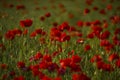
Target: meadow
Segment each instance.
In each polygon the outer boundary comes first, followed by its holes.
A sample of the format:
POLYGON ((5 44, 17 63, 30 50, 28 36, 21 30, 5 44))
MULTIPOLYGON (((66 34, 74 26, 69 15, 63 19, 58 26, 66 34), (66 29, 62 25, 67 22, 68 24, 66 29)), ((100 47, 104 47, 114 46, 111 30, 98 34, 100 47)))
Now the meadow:
POLYGON ((120 80, 120 0, 0 0, 0 80, 120 80))

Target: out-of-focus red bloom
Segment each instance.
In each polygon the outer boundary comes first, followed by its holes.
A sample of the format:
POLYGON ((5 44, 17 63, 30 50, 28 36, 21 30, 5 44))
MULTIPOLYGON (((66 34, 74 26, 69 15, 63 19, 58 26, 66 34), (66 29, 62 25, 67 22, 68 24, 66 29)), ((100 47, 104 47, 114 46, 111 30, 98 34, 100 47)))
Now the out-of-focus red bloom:
POLYGON ((103 23, 103 28, 108 28, 108 23, 106 22, 103 23))
POLYGON ((53 26, 55 27, 59 25, 58 24, 57 22, 53 22, 53 26))
POLYGON ((69 41, 70 40, 70 36, 68 35, 65 34, 67 33, 62 33, 59 39, 60 42, 69 41))
POLYGON ((100 46, 105 46, 103 47, 108 46, 110 45, 110 42, 107 40, 101 40, 100 42, 100 46))
POLYGON ((74 63, 80 63, 81 59, 81 57, 77 55, 73 55, 71 58, 71 62, 74 63))
POLYGON ((45 76, 45 74, 41 72, 40 71, 38 76, 40 80, 41 79, 45 76))
POLYGON ((93 39, 95 36, 95 34, 93 33, 89 33, 87 36, 87 38, 93 39))
POLYGON ((108 4, 106 8, 108 9, 106 10, 112 10, 112 5, 110 4, 108 4))
POLYGON ((52 80, 62 80, 62 78, 61 77, 57 77, 52 80))
POLYGON ((44 56, 39 52, 37 52, 34 56, 34 60, 38 60, 44 56))
POLYGON ((88 27, 91 25, 91 22, 87 21, 89 22, 84 22, 84 25, 88 27))
POLYGON ((111 62, 112 61, 119 58, 119 55, 116 53, 112 53, 114 54, 109 55, 108 60, 109 61, 111 62))
POLYGON ((15 35, 19 36, 23 33, 22 32, 21 30, 16 28, 17 29, 14 29, 12 30, 14 34, 15 35))
POLYGON ((92 62, 97 62, 102 60, 102 57, 99 55, 95 55, 90 59, 90 62, 94 63, 92 62))
POLYGON ((72 75, 72 80, 92 80, 84 74, 83 73, 79 74, 76 74, 76 73, 72 75))
POLYGON ((22 76, 17 76, 19 77, 15 77, 14 80, 24 80, 26 79, 22 76))
POLYGON ((28 29, 26 29, 23 31, 23 35, 29 34, 28 33, 28 29))
POLYGON ((104 49, 107 51, 105 52, 110 52, 113 48, 114 50, 114 45, 110 43, 109 45, 104 47, 104 49))
POLYGON ((91 49, 91 47, 88 43, 86 46, 85 44, 84 51, 87 51, 91 49))
POLYGON ((53 79, 45 75, 41 80, 53 80, 53 79))
POLYGON ((20 26, 24 28, 25 27, 30 27, 32 25, 33 21, 30 19, 24 19, 26 20, 21 20, 20 22, 20 26))
POLYGON ((96 6, 94 6, 93 9, 94 11, 98 11, 96 10, 100 9, 96 6))
POLYGON ((45 19, 44 15, 43 17, 42 15, 40 18, 41 21, 44 21, 45 19))
POLYGON ((116 34, 114 37, 113 35, 113 44, 120 46, 120 40, 116 34))
POLYGON ((62 67, 61 67, 57 70, 58 74, 58 77, 60 75, 64 75, 66 71, 66 68, 62 67))
POLYGON ((11 76, 15 76, 16 72, 15 74, 15 71, 12 71, 8 74, 11 76))
POLYGON ((84 43, 84 39, 83 38, 79 38, 76 42, 77 43, 83 44, 84 43))
POLYGON ((5 33, 5 38, 9 40, 13 40, 15 36, 15 35, 12 30, 10 30, 5 33))
POLYGON ((117 67, 120 68, 120 59, 118 59, 115 64, 116 64, 117 67))
POLYGON ((69 13, 68 16, 70 19, 74 18, 74 15, 71 13, 69 13))
POLYGON ((46 17, 50 17, 51 15, 51 13, 49 12, 45 14, 46 17))
POLYGON ((17 10, 24 9, 25 9, 25 6, 23 5, 17 5, 16 8, 17 10))
POLYGON ((30 35, 31 38, 35 37, 37 34, 34 30, 30 35))
POLYGON ((53 52, 52 56, 54 57, 58 55, 59 54, 61 53, 58 51, 54 51, 56 52, 53 52))
POLYGON ((48 62, 47 62, 43 60, 39 63, 39 68, 42 69, 47 69, 48 65, 48 62))
POLYGON ((117 24, 120 23, 120 16, 116 15, 114 16, 113 16, 110 18, 113 24, 117 24))
POLYGON ((3 74, 2 76, 2 80, 6 80, 8 77, 8 75, 7 74, 3 74))
POLYGON ((120 33, 120 28, 116 28, 114 32, 115 35, 119 35, 120 33))
POLYGON ((0 68, 3 69, 7 69, 8 65, 7 67, 7 64, 0 64, 0 68))
POLYGON ((65 59, 61 59, 60 61, 60 65, 63 67, 69 67, 71 62, 71 58, 67 58, 65 59))
POLYGON ((110 72, 114 70, 114 68, 109 64, 107 64, 102 61, 98 61, 97 64, 97 68, 100 69, 101 69, 105 71, 109 71, 110 72))
POLYGON ((43 60, 47 62, 52 62, 52 57, 48 54, 47 54, 43 56, 43 60))
POLYGON ((42 29, 38 28, 40 29, 36 29, 35 31, 37 34, 41 34, 42 33, 42 29))
POLYGON ((102 9, 98 12, 101 14, 105 15, 106 13, 105 9, 102 9))
POLYGON ((85 10, 84 8, 84 13, 83 14, 85 15, 91 12, 90 11, 87 7, 85 10))
POLYGON ((25 63, 21 61, 20 61, 18 62, 17 63, 17 67, 20 68, 25 68, 25 63))
POLYGON ((32 73, 34 77, 38 76, 40 71, 37 69, 32 69, 32 73))
POLYGON ((94 0, 86 0, 86 4, 88 5, 92 5, 92 4, 94 0))
POLYGON ((58 29, 61 31, 65 30, 69 30, 70 26, 69 26, 68 22, 63 22, 62 24, 58 26, 58 29))
POLYGON ((59 69, 59 66, 55 63, 49 62, 47 68, 49 72, 53 72, 58 69, 59 69))
POLYGON ((100 33, 101 33, 103 29, 99 26, 93 26, 91 27, 93 32, 95 35, 95 36, 99 38, 100 37, 100 33))
POLYGON ((90 23, 94 26, 99 25, 101 25, 101 24, 100 20, 96 20, 90 23))
POLYGON ((109 38, 110 34, 111 33, 107 30, 105 31, 101 34, 100 35, 100 39, 105 39, 109 38))
POLYGON ((71 62, 70 65, 71 72, 81 72, 81 66, 80 65, 73 62, 71 62))
POLYGON ((78 21, 77 24, 77 26, 82 27, 83 25, 83 21, 78 21))

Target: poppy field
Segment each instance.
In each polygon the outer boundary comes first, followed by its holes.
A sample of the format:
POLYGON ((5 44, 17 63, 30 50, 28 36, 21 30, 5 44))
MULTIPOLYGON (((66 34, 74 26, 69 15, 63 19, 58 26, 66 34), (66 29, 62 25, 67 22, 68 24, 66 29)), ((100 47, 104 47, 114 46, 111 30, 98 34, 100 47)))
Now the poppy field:
POLYGON ((0 0, 0 80, 120 80, 120 0, 0 0))

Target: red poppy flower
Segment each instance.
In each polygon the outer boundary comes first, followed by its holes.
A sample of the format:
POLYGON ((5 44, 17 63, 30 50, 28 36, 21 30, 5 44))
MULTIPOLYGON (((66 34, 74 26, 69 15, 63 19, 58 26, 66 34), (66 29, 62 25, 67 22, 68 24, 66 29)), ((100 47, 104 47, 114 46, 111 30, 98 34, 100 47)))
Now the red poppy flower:
POLYGON ((50 17, 51 15, 51 13, 49 12, 45 14, 46 17, 50 17))
POLYGON ((81 66, 80 65, 73 62, 71 62, 70 65, 71 72, 81 72, 81 66))
POLYGON ((100 39, 105 39, 109 38, 110 34, 111 33, 107 30, 105 31, 101 34, 100 35, 100 39))
POLYGON ((61 59, 60 61, 60 65, 63 67, 69 67, 71 62, 71 58, 67 58, 65 59, 61 59))
POLYGON ((15 36, 15 35, 12 30, 9 30, 9 31, 5 33, 5 38, 9 40, 13 40, 15 36))
POLYGON ((44 21, 45 19, 44 15, 43 17, 42 15, 40 18, 41 21, 44 21))
POLYGON ((25 6, 23 5, 17 5, 16 8, 17 10, 24 9, 25 9, 25 6))
POLYGON ((104 70, 105 71, 110 71, 110 72, 114 70, 114 68, 109 64, 107 64, 102 61, 98 61, 97 64, 97 68, 100 69, 104 70))
POLYGON ((18 62, 17 63, 17 67, 20 68, 25 68, 25 63, 21 61, 20 61, 18 62))
POLYGON ((35 31, 37 34, 41 34, 42 33, 42 29, 38 28, 40 29, 36 29, 35 31))
POLYGON ((70 26, 69 26, 68 22, 63 22, 59 27, 58 25, 58 29, 61 31, 65 30, 69 30, 70 26))
POLYGON ((100 20, 96 20, 90 23, 94 26, 99 25, 101 25, 101 24, 100 20))
POLYGON ((8 74, 11 76, 15 76, 16 72, 15 74, 15 71, 12 71, 8 74))
POLYGON ((95 35, 93 34, 95 33, 89 33, 87 36, 87 38, 93 39, 95 35))
POLYGON ((17 76, 19 77, 15 77, 14 80, 24 80, 26 79, 22 76, 17 76))
POLYGON ((63 67, 61 67, 57 70, 58 74, 58 77, 60 75, 64 75, 66 71, 67 70, 63 67))
POLYGON ((120 67, 120 60, 119 58, 116 62, 116 65, 119 69, 120 67))
POLYGON ((44 56, 39 52, 37 52, 34 56, 34 60, 38 60, 44 56))
POLYGON ((43 61, 50 62, 52 62, 52 57, 48 54, 47 54, 43 56, 43 61))
POLYGON ((84 8, 84 15, 88 14, 90 11, 87 7, 85 10, 84 8))
POLYGON ((110 42, 107 40, 101 40, 100 42, 100 46, 105 46, 103 47, 108 46, 110 45, 110 42))
POLYGON ((96 10, 100 9, 96 6, 94 6, 93 9, 94 11, 98 11, 96 10))
POLYGON ((76 42, 77 43, 83 44, 84 43, 84 39, 83 38, 79 38, 76 42))
POLYGON ((20 22, 20 26, 24 28, 25 27, 30 27, 32 25, 33 21, 31 19, 27 19, 25 20, 21 20, 20 22))
POLYGON ((47 69, 48 65, 48 62, 42 60, 39 64, 39 68, 42 69, 47 69))
POLYGON ((110 62, 114 60, 119 58, 119 55, 116 53, 114 53, 110 55, 108 59, 109 62, 110 60, 110 62))
POLYGON ((83 25, 83 21, 78 21, 77 24, 77 26, 82 27, 83 25))
POLYGON ((37 69, 32 69, 32 73, 34 77, 38 76, 40 71, 37 69))
POLYGON ((94 0, 85 0, 87 5, 92 5, 92 4, 94 0))
POLYGON ((99 55, 95 55, 90 59, 90 62, 94 63, 92 62, 97 62, 102 60, 102 57, 99 55))
POLYGON ((26 29, 23 31, 23 35, 29 34, 28 33, 28 29, 26 29))
POLYGON ((91 49, 91 47, 88 43, 87 46, 86 44, 84 50, 87 51, 91 49))
POLYGON ((62 80, 62 78, 61 77, 57 77, 52 80, 62 80))
POLYGON ((112 10, 112 5, 110 4, 108 4, 106 8, 108 9, 106 10, 112 10))
POLYGON ((7 67, 7 64, 0 64, 0 68, 3 69, 7 69, 8 65, 7 67))
POLYGON ((20 36, 22 33, 23 32, 19 29, 16 28, 12 30, 15 35, 20 36))
POLYGON ((70 40, 70 36, 68 35, 65 34, 67 33, 62 33, 59 39, 60 42, 69 41, 70 40))
POLYGON ((82 73, 80 74, 73 74, 72 76, 72 80, 91 80, 89 77, 82 73))
POLYGON ((73 55, 71 58, 71 62, 74 63, 80 63, 81 59, 81 57, 77 55, 73 55))
POLYGON ((105 9, 102 9, 98 12, 101 14, 105 15, 106 13, 105 9))
POLYGON ((34 30, 30 35, 31 38, 35 37, 37 34, 34 30))
POLYGON ((53 79, 45 75, 41 80, 51 80, 53 79))

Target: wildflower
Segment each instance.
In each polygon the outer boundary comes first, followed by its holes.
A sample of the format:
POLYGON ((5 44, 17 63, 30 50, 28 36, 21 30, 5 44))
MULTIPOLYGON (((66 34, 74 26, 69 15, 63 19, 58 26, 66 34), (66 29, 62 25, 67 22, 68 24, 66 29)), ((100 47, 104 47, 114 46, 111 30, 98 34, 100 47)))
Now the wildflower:
POLYGON ((24 19, 26 20, 21 20, 20 22, 20 26, 24 28, 25 27, 30 27, 32 25, 33 21, 30 19, 24 19))

